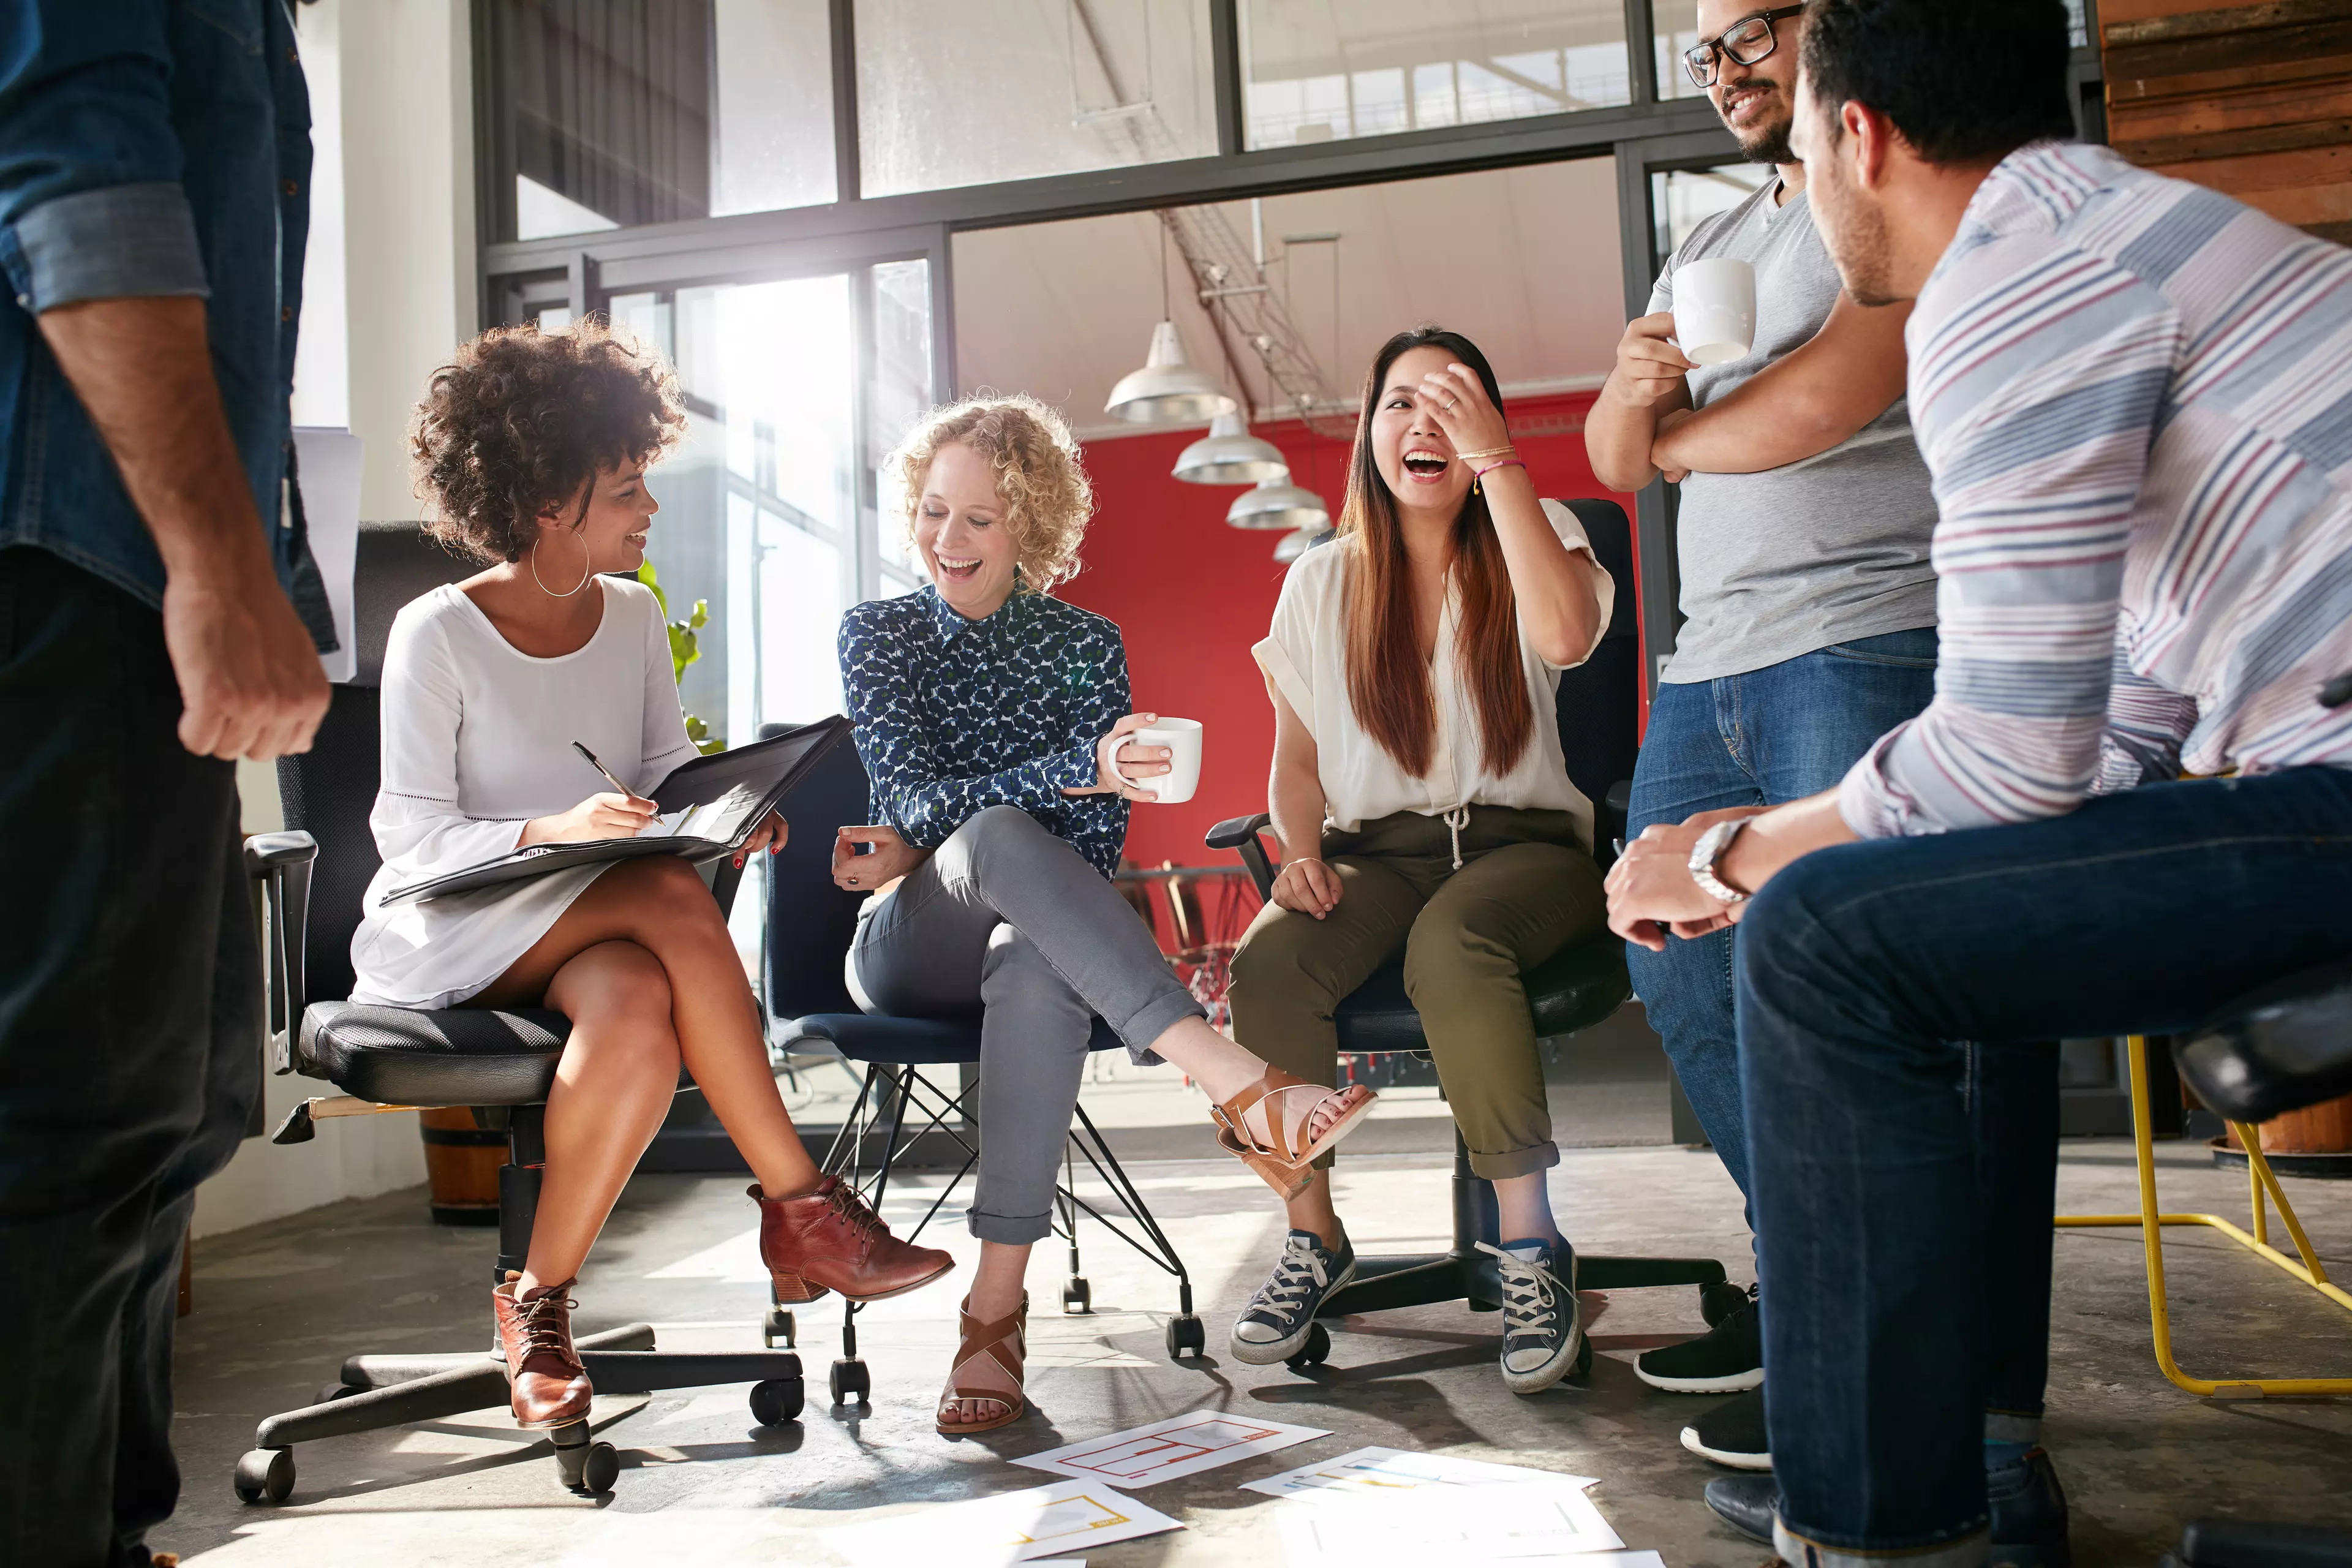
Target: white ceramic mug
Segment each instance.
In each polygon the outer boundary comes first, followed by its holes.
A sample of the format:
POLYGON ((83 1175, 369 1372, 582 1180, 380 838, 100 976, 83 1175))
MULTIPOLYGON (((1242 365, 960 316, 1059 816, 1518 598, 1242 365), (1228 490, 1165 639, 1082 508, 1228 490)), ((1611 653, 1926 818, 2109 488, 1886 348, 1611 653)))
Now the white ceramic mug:
POLYGON ((1123 738, 1122 746, 1165 747, 1170 752, 1167 773, 1126 780, 1135 788, 1151 795, 1157 804, 1177 804, 1191 800, 1197 788, 1202 755, 1203 725, 1189 719, 1163 717, 1123 738))
POLYGON ((1745 357, 1752 348, 1756 319, 1756 278, 1751 263, 1733 257, 1690 262, 1674 271, 1674 316, 1675 339, 1684 355, 1698 366, 1725 363, 1745 357))

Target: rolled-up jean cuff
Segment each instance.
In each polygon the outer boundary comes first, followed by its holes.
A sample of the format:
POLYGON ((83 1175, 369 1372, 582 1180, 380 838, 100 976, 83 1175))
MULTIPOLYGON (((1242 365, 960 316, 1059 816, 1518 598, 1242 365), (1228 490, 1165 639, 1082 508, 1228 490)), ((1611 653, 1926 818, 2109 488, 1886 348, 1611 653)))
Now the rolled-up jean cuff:
POLYGON ((1560 1163, 1557 1142, 1547 1141, 1524 1149, 1501 1152, 1470 1152, 1469 1161, 1473 1173, 1480 1178, 1490 1181, 1525 1176, 1557 1166, 1560 1163))
POLYGON ((2041 1441, 2042 1416, 2036 1413, 1988 1410, 1985 1415, 1984 1439, 1989 1442, 2037 1444, 2041 1441))
POLYGON ((1966 1534, 1943 1542, 1914 1548, 1843 1548, 1820 1544, 1776 1518, 1773 1526, 1773 1547, 1780 1561, 1792 1568, 1883 1568, 1891 1564, 1902 1568, 1978 1568, 1989 1559, 1990 1525, 1981 1524, 1966 1534))
POLYGON ((969 1231, 976 1239, 1004 1245, 1029 1245, 1044 1238, 1051 1230, 1051 1212, 1031 1216, 1013 1216, 984 1213, 974 1206, 967 1215, 969 1231))
POLYGON ((1110 1021, 1138 1066, 1158 1065, 1161 1059, 1150 1047, 1165 1032, 1186 1016, 1206 1018, 1206 1010, 1189 992, 1171 986, 1171 990, 1155 998, 1125 1021, 1110 1021))

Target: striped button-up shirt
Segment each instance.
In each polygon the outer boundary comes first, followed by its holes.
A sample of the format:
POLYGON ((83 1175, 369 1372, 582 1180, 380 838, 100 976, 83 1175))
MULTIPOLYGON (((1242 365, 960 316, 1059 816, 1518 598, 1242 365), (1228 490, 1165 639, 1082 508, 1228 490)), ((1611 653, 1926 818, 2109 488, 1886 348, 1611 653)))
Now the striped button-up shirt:
POLYGON ((1918 301, 1906 331, 1913 424, 1934 481, 1940 652, 1935 700, 1926 711, 1881 740, 1843 781, 1840 811, 1857 834, 1879 837, 2018 822, 2063 814, 2085 797, 2179 773, 2257 772, 2315 763, 2352 767, 2352 710, 2321 707, 2321 685, 2352 665, 2352 250, 2304 235, 2210 189, 2146 173, 2101 147, 2041 142, 2009 155, 1986 178, 1918 301))

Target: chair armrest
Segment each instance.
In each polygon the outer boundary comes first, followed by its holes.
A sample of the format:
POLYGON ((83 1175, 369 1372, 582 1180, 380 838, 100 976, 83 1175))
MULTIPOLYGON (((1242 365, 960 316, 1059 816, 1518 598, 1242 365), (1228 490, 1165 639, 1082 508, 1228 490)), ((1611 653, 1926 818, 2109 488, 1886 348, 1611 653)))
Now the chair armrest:
POLYGON ((1603 870, 1608 870, 1617 858, 1613 842, 1624 837, 1629 817, 1631 780, 1621 780, 1608 789, 1601 802, 1596 804, 1594 825, 1594 853, 1603 870))
POLYGON ((252 836, 244 843, 244 861, 248 876, 261 884, 264 900, 264 941, 274 1073, 281 1076, 293 1071, 295 1042, 307 1005, 305 973, 307 907, 318 845, 308 832, 289 831, 252 836))
POLYGON ((1269 856, 1260 833, 1270 825, 1270 815, 1263 813, 1224 820, 1213 826, 1203 840, 1208 848, 1235 848, 1251 875, 1262 900, 1268 900, 1279 862, 1269 856))

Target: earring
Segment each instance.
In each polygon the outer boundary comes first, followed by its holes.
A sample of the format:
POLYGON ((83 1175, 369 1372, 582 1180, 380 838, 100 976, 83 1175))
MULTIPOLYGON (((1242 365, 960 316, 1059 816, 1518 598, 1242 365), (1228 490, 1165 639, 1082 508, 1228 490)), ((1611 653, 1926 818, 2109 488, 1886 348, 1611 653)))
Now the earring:
POLYGON ((592 574, 593 552, 583 536, 579 539, 583 551, 583 569, 580 580, 572 590, 561 593, 548 588, 540 574, 536 560, 537 551, 544 537, 543 533, 533 542, 530 552, 530 569, 534 581, 543 593, 559 599, 572 597, 583 591, 592 574))

